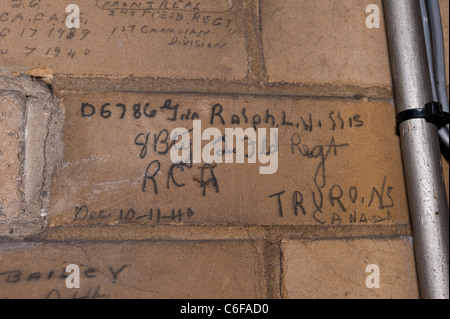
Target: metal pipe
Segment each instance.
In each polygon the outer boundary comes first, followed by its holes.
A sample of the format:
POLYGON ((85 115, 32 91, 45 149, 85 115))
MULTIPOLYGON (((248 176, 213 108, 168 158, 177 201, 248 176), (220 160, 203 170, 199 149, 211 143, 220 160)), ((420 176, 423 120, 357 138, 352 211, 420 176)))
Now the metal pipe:
MULTIPOLYGON (((425 299, 438 299, 449 298, 449 233, 448 200, 446 195, 437 126, 427 122, 423 119, 412 119, 402 123, 399 130, 401 141, 403 159, 413 233, 416 262, 421 297, 425 299)), ((425 104, 433 100, 419 1, 415 0, 384 0, 384 8, 389 47, 397 113, 408 109, 423 108, 425 104)))

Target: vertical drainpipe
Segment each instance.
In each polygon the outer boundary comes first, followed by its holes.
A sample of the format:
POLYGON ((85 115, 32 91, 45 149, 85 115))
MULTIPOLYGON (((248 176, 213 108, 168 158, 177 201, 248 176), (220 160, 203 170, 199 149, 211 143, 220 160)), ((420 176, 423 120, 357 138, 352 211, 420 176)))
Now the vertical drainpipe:
MULTIPOLYGON (((449 234, 448 201, 446 195, 437 127, 423 119, 412 119, 403 122, 399 128, 408 197, 413 233, 415 254, 421 298, 426 299, 438 299, 449 298, 449 234)), ((391 68, 394 86, 397 113, 409 109, 423 108, 425 104, 433 100, 419 1, 415 0, 384 0, 384 9, 390 54, 391 68)))

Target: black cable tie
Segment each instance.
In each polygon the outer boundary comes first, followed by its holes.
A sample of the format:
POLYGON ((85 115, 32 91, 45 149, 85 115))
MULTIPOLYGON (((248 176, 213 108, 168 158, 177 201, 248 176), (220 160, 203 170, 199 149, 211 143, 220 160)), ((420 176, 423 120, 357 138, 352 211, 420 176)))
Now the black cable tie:
POLYGON ((434 124, 439 128, 444 126, 450 123, 450 117, 449 113, 442 110, 442 105, 438 102, 432 101, 434 102, 427 103, 424 108, 412 109, 405 110, 397 114, 396 117, 397 132, 399 132, 399 128, 401 123, 408 120, 415 119, 424 119, 428 122, 434 124))

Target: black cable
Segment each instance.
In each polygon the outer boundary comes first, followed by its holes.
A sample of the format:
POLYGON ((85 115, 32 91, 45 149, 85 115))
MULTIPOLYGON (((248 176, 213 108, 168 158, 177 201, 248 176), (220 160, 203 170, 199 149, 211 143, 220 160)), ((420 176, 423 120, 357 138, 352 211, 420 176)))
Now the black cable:
MULTIPOLYGON (((438 0, 425 0, 420 1, 421 6, 427 52, 430 71, 430 78, 432 82, 433 96, 442 106, 442 111, 449 113, 449 104, 446 85, 445 64, 445 50, 444 45, 442 23, 439 4, 438 0)), ((449 125, 439 128, 439 136, 447 154, 449 151, 449 125)))

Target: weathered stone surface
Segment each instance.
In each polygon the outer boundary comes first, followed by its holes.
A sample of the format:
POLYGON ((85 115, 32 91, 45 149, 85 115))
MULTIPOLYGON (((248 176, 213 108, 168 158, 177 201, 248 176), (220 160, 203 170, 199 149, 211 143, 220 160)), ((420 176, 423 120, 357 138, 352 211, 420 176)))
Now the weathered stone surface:
POLYGON ((205 225, 359 225, 408 224, 409 220, 398 136, 395 131, 393 106, 384 101, 319 100, 307 99, 241 97, 223 97, 171 94, 88 94, 62 96, 62 104, 66 110, 64 129, 64 153, 62 161, 53 177, 50 201, 50 226, 87 225, 115 225, 119 223, 205 225), (277 172, 271 175, 261 175, 259 169, 268 165, 257 160, 255 164, 224 163, 210 166, 204 162, 181 168, 173 165, 168 150, 171 142, 168 138, 173 128, 193 129, 192 118, 195 114, 202 122, 202 130, 212 126, 221 129, 239 127, 245 129, 253 126, 253 122, 261 122, 257 128, 278 128, 279 151, 277 172), (241 121, 240 125, 232 124, 232 119, 241 121))
POLYGON ((4 243, 0 245, 0 298, 155 298, 159 299, 174 298, 266 298, 266 289, 260 244, 247 241, 229 241, 227 242, 170 242, 152 243, 148 242, 66 243, 4 243), (77 264, 80 268, 80 288, 67 289, 65 268, 70 264, 77 264))
POLYGON ((81 13, 80 28, 70 28, 66 26, 66 3, 48 0, 36 1, 10 1, 0 10, 0 37, 2 41, 0 48, 0 72, 24 72, 49 78, 54 74, 85 76, 99 75, 125 77, 134 76, 177 78, 200 78, 233 80, 245 78, 248 69, 243 26, 243 9, 241 1, 213 0, 191 1, 130 1, 80 0, 76 2, 81 13))
MULTIPOLYGON (((71 30, 65 26, 65 3, 48 0, 0 0, 0 129, 0 237, 26 238, 28 242, 7 242, 0 238, 0 298, 279 298, 418 298, 418 292, 399 140, 394 127, 395 111, 390 102, 392 87, 381 1, 244 0, 154 1, 151 9, 146 1, 79 0, 81 29, 71 30), (168 133, 175 127, 192 128, 194 113, 202 120, 202 128, 250 127, 279 128, 279 165, 275 175, 259 175, 260 163, 174 166, 165 152, 168 133), (81 289, 66 288, 64 269, 70 263, 81 267, 81 289), (368 4, 377 4, 381 10, 380 30, 365 28, 368 4), (367 289, 367 265, 379 265, 381 288, 367 289), (222 113, 211 122, 211 114, 220 107, 222 113), (50 87, 29 77, 43 79, 50 87), (30 76, 14 76, 10 73, 25 73, 30 76), (159 163, 159 173, 150 178, 159 163)), ((448 67, 448 1, 440 0, 448 67)), ((448 195, 448 160, 442 159, 448 195)))
POLYGON ((1 139, 5 155, 0 156, 1 172, 5 174, 0 179, 1 187, 0 192, 0 210, 5 210, 0 217, 0 237, 4 236, 18 238, 35 236, 41 232, 45 226, 48 206, 51 177, 55 163, 59 161, 62 154, 61 133, 62 123, 64 119, 64 111, 58 105, 49 89, 46 85, 27 76, 13 77, 0 77, 0 92, 5 92, 0 103, 0 134, 6 137, 1 139))
POLYGON ((339 298, 375 298, 390 299, 419 298, 418 288, 412 242, 410 238, 394 239, 340 239, 309 241, 299 240, 287 240, 282 244, 283 258, 282 266, 283 272, 283 292, 285 298, 339 298), (367 288, 366 281, 370 284, 375 282, 373 278, 366 279, 375 272, 369 265, 377 265, 379 270, 379 288, 367 288))
POLYGON ((21 97, 17 92, 5 91, 0 91, 0 187, 0 227, 1 233, 8 232, 5 225, 19 216, 22 206, 23 197, 19 189, 22 182, 23 174, 24 146, 25 108, 24 97, 21 97))
POLYGON ((356 1, 350 0, 340 1, 314 0, 302 1, 290 0, 284 1, 262 0, 261 5, 264 54, 268 74, 270 82, 295 82, 307 84, 327 84, 335 86, 378 87, 392 87, 390 74, 389 55, 383 17, 383 7, 381 1, 356 1), (370 4, 375 4, 379 6, 381 20, 379 29, 367 29, 366 24, 366 7, 370 4))

